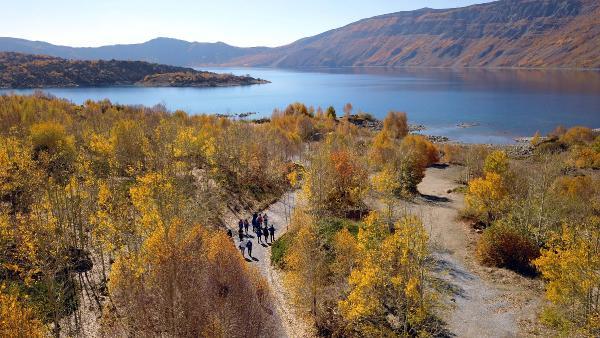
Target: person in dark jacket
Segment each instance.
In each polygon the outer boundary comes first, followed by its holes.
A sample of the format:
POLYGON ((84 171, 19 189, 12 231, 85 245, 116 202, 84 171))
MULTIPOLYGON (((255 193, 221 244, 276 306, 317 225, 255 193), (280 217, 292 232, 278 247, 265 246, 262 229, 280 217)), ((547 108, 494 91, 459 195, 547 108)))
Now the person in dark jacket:
POLYGON ((249 257, 252 258, 252 245, 253 245, 251 240, 247 240, 246 244, 246 248, 248 252, 249 257))
MULTIPOLYGON (((254 231, 256 234, 257 222, 257 217, 256 219, 253 215, 252 222, 253 233, 254 231)), ((256 215, 256 214, 257 213, 253 214, 256 215)))
POLYGON ((249 224, 246 219, 243 223, 243 224, 245 231, 246 235, 248 235, 249 224))
POLYGON ((266 225, 265 225, 262 230, 264 236, 264 240, 267 245, 268 243, 269 235, 269 231, 266 225))
POLYGON ((244 234, 243 229, 239 229, 238 236, 239 234, 239 239, 241 242, 244 238, 244 234))
POLYGON ((262 234, 263 236, 262 231, 260 227, 256 227, 255 230, 256 230, 256 234, 258 239, 258 243, 262 243, 261 240, 262 234))
POLYGON ((232 238, 233 234, 231 229, 228 228, 226 234, 227 232, 227 236, 230 238, 232 238))
POLYGON ((239 230, 242 230, 243 228, 243 221, 241 218, 238 223, 239 230))
POLYGON ((271 239, 271 244, 274 240, 274 237, 275 229, 273 224, 271 224, 268 230, 269 230, 270 237, 271 239))

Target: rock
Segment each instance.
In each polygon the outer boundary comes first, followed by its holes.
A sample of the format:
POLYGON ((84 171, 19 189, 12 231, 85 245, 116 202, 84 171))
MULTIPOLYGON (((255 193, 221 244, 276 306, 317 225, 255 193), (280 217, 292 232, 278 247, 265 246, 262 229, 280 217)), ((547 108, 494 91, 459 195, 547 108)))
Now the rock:
POLYGON ((470 128, 475 127, 480 125, 480 123, 476 122, 463 122, 456 125, 456 126, 460 128, 470 128))

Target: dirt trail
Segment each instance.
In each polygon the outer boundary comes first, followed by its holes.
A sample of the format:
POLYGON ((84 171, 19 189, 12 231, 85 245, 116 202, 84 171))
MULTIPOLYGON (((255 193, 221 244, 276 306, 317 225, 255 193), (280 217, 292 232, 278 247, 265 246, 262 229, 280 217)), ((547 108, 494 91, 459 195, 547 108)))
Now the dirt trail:
POLYGON ((536 282, 502 269, 482 268, 473 259, 474 233, 464 224, 457 221, 458 211, 464 206, 463 194, 448 192, 459 185, 455 181, 461 173, 461 167, 447 167, 429 168, 423 181, 418 187, 421 196, 416 203, 405 206, 409 211, 421 216, 430 234, 434 255, 437 260, 437 275, 448 283, 447 287, 452 293, 450 307, 445 316, 450 332, 459 337, 512 337, 533 335, 531 324, 535 322, 535 315, 540 302, 539 286, 536 282))
MULTIPOLYGON (((253 244, 252 259, 251 261, 246 253, 247 261, 258 269, 265 278, 271 287, 275 301, 276 315, 275 332, 272 333, 276 337, 302 338, 315 336, 312 332, 311 326, 301 319, 293 307, 288 301, 290 297, 283 284, 281 273, 271 266, 271 246, 259 244, 254 234, 249 229, 253 244)), ((274 204, 270 205, 268 209, 263 212, 267 213, 269 220, 269 224, 273 224, 276 228, 275 237, 277 239, 287 232, 288 222, 286 216, 293 207, 296 199, 296 192, 292 192, 286 194, 274 204)), ((232 228, 237 238, 237 229, 232 228)), ((238 242, 236 237, 236 247, 238 242)))

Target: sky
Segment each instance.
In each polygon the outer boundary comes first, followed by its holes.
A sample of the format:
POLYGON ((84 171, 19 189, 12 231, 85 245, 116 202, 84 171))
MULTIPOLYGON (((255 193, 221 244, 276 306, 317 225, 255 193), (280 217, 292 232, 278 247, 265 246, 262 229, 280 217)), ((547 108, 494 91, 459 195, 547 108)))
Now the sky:
POLYGON ((287 44, 304 37, 314 35, 367 17, 399 11, 412 10, 424 7, 439 8, 460 7, 477 3, 488 2, 489 0, 257 0, 170 0, 0 0, 0 36, 43 41, 61 45, 87 47, 123 43, 140 43, 156 37, 170 37, 189 41, 210 42, 222 41, 237 46, 277 46, 287 44))

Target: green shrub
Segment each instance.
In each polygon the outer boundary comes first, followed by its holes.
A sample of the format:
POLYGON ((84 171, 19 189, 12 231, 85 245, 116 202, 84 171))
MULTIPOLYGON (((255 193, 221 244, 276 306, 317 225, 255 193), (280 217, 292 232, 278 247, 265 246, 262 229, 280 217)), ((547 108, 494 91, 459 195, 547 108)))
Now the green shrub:
POLYGON ((334 217, 327 217, 322 219, 318 222, 318 226, 319 238, 322 238, 324 242, 328 245, 332 243, 334 236, 341 230, 345 228, 348 229, 351 234, 355 236, 358 234, 359 224, 356 222, 346 219, 334 217))
POLYGON ((477 255, 479 259, 484 265, 507 268, 523 274, 534 274, 535 270, 530 262, 540 256, 540 248, 525 234, 509 226, 500 223, 496 223, 485 230, 477 245, 477 255))
POLYGON ((291 233, 286 233, 279 238, 273 242, 271 249, 271 264, 276 267, 281 269, 285 269, 285 260, 284 258, 289 246, 292 242, 292 237, 291 233))

